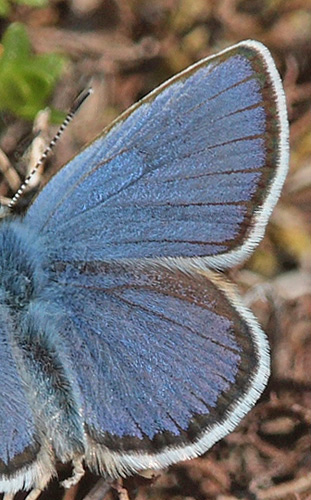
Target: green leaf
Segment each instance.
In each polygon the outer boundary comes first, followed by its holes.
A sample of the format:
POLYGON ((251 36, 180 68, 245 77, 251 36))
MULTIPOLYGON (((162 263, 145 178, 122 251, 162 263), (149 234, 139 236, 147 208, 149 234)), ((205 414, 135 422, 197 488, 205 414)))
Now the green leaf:
POLYGON ((0 0, 0 16, 2 17, 7 17, 10 11, 10 5, 8 0, 0 0))
POLYGON ((20 61, 22 62, 30 56, 30 52, 31 48, 29 39, 27 33, 26 29, 23 24, 19 23, 12 23, 7 29, 4 34, 2 39, 3 53, 1 59, 1 64, 7 64, 11 62, 14 64, 18 63, 20 61))
POLYGON ((63 122, 67 116, 65 112, 58 110, 54 108, 50 108, 51 112, 50 119, 51 123, 55 124, 59 124, 63 122))
POLYGON ((29 7, 40 8, 48 6, 49 2, 49 0, 15 0, 13 3, 13 0, 9 1, 10 0, 0 0, 0 17, 8 17, 10 13, 12 3, 29 6, 29 7))
POLYGON ((31 48, 26 29, 21 23, 14 23, 8 28, 3 37, 2 44, 3 49, 0 59, 0 110, 5 111, 9 111, 21 117, 32 121, 38 111, 46 107, 47 101, 53 91, 54 87, 61 75, 67 60, 64 56, 53 53, 41 55, 32 55, 31 48))
POLYGON ((37 55, 32 61, 32 69, 37 71, 39 73, 45 73, 45 78, 50 79, 53 84, 58 80, 62 73, 65 65, 67 61, 66 57, 59 54, 51 53, 47 54, 37 55))
POLYGON ((48 0, 15 0, 15 2, 16 4, 25 5, 32 7, 38 7, 38 8, 47 6, 48 4, 48 0))

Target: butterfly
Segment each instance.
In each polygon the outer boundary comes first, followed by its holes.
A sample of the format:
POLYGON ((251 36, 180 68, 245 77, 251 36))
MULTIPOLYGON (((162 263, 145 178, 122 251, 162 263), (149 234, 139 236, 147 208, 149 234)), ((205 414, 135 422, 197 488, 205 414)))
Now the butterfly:
POLYGON ((200 61, 161 85, 115 120, 101 135, 68 163, 46 184, 23 217, 10 216, 0 225, 0 307, 2 318, 0 332, 1 391, 0 396, 0 491, 13 494, 21 489, 43 489, 56 473, 56 462, 73 462, 76 478, 83 473, 82 464, 104 477, 117 478, 147 469, 157 469, 200 455, 235 428, 263 392, 269 376, 269 343, 252 313, 246 307, 224 272, 245 260, 262 239, 269 216, 278 199, 288 168, 288 127, 285 99, 281 81, 269 51, 258 41, 246 41, 200 61))

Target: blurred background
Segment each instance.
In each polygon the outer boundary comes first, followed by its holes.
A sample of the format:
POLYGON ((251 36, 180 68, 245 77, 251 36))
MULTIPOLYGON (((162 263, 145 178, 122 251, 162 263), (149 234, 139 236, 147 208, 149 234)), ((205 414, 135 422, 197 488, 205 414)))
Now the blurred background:
MULTIPOLYGON (((32 192, 22 198, 19 210, 24 210, 34 192, 48 180, 53 173, 99 133, 118 114, 169 77, 196 61, 244 39, 255 39, 265 43, 272 53, 284 82, 291 126, 291 154, 290 171, 280 200, 272 216, 263 242, 243 268, 231 270, 231 278, 238 284, 248 306, 252 308, 269 337, 272 348, 272 377, 260 401, 235 431, 213 447, 204 457, 171 467, 154 479, 135 477, 124 481, 130 499, 197 500, 271 499, 311 500, 311 180, 311 0, 22 0, 16 1, 0 0, 0 168, 1 174, 0 195, 3 201, 12 196, 69 109, 78 93, 91 84, 95 91, 79 111, 41 173, 33 179, 32 192)), ((108 488, 94 476, 87 474, 80 484, 65 493, 66 500, 80 499, 95 500, 116 498, 117 492, 108 488)), ((61 499, 65 491, 55 481, 40 498, 48 500, 61 499)))

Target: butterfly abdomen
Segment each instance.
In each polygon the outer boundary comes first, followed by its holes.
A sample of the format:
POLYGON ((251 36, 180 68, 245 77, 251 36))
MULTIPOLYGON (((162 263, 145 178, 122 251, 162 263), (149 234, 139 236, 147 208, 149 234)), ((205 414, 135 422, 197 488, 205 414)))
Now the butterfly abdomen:
POLYGON ((63 318, 65 313, 56 303, 52 285, 45 270, 47 264, 42 252, 43 244, 39 236, 21 224, 18 220, 3 223, 0 229, 0 306, 4 311, 9 327, 0 332, 0 341, 6 344, 12 354, 24 386, 25 396, 32 408, 36 408, 35 426, 37 427, 37 435, 41 435, 48 439, 57 458, 64 461, 83 450, 83 433, 81 419, 79 413, 79 398, 66 356, 66 343, 62 335, 63 318), (46 427, 47 421, 53 421, 53 426, 46 427))

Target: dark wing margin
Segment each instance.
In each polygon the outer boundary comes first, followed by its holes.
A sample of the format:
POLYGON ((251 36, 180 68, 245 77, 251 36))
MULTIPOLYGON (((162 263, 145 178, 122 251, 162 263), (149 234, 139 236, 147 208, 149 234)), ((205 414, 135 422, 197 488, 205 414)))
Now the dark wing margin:
POLYGON ((53 267, 55 287, 61 305, 66 311, 67 325, 63 333, 71 346, 81 397, 87 440, 85 460, 90 468, 108 476, 124 475, 148 468, 162 468, 172 463, 201 454, 233 429, 253 405, 263 391, 269 375, 269 360, 267 340, 250 311, 243 306, 232 285, 214 272, 188 274, 160 266, 145 267, 116 263, 71 263, 57 262, 53 267))
POLYGON ((280 78, 269 51, 260 42, 246 41, 195 64, 159 87, 119 117, 103 134, 62 169, 41 192, 27 213, 26 220, 35 228, 44 233, 51 248, 63 260, 84 260, 87 252, 87 260, 131 259, 136 258, 169 258, 181 266, 212 267, 224 269, 245 259, 262 238, 268 218, 279 196, 288 169, 288 127, 285 98, 280 78))

